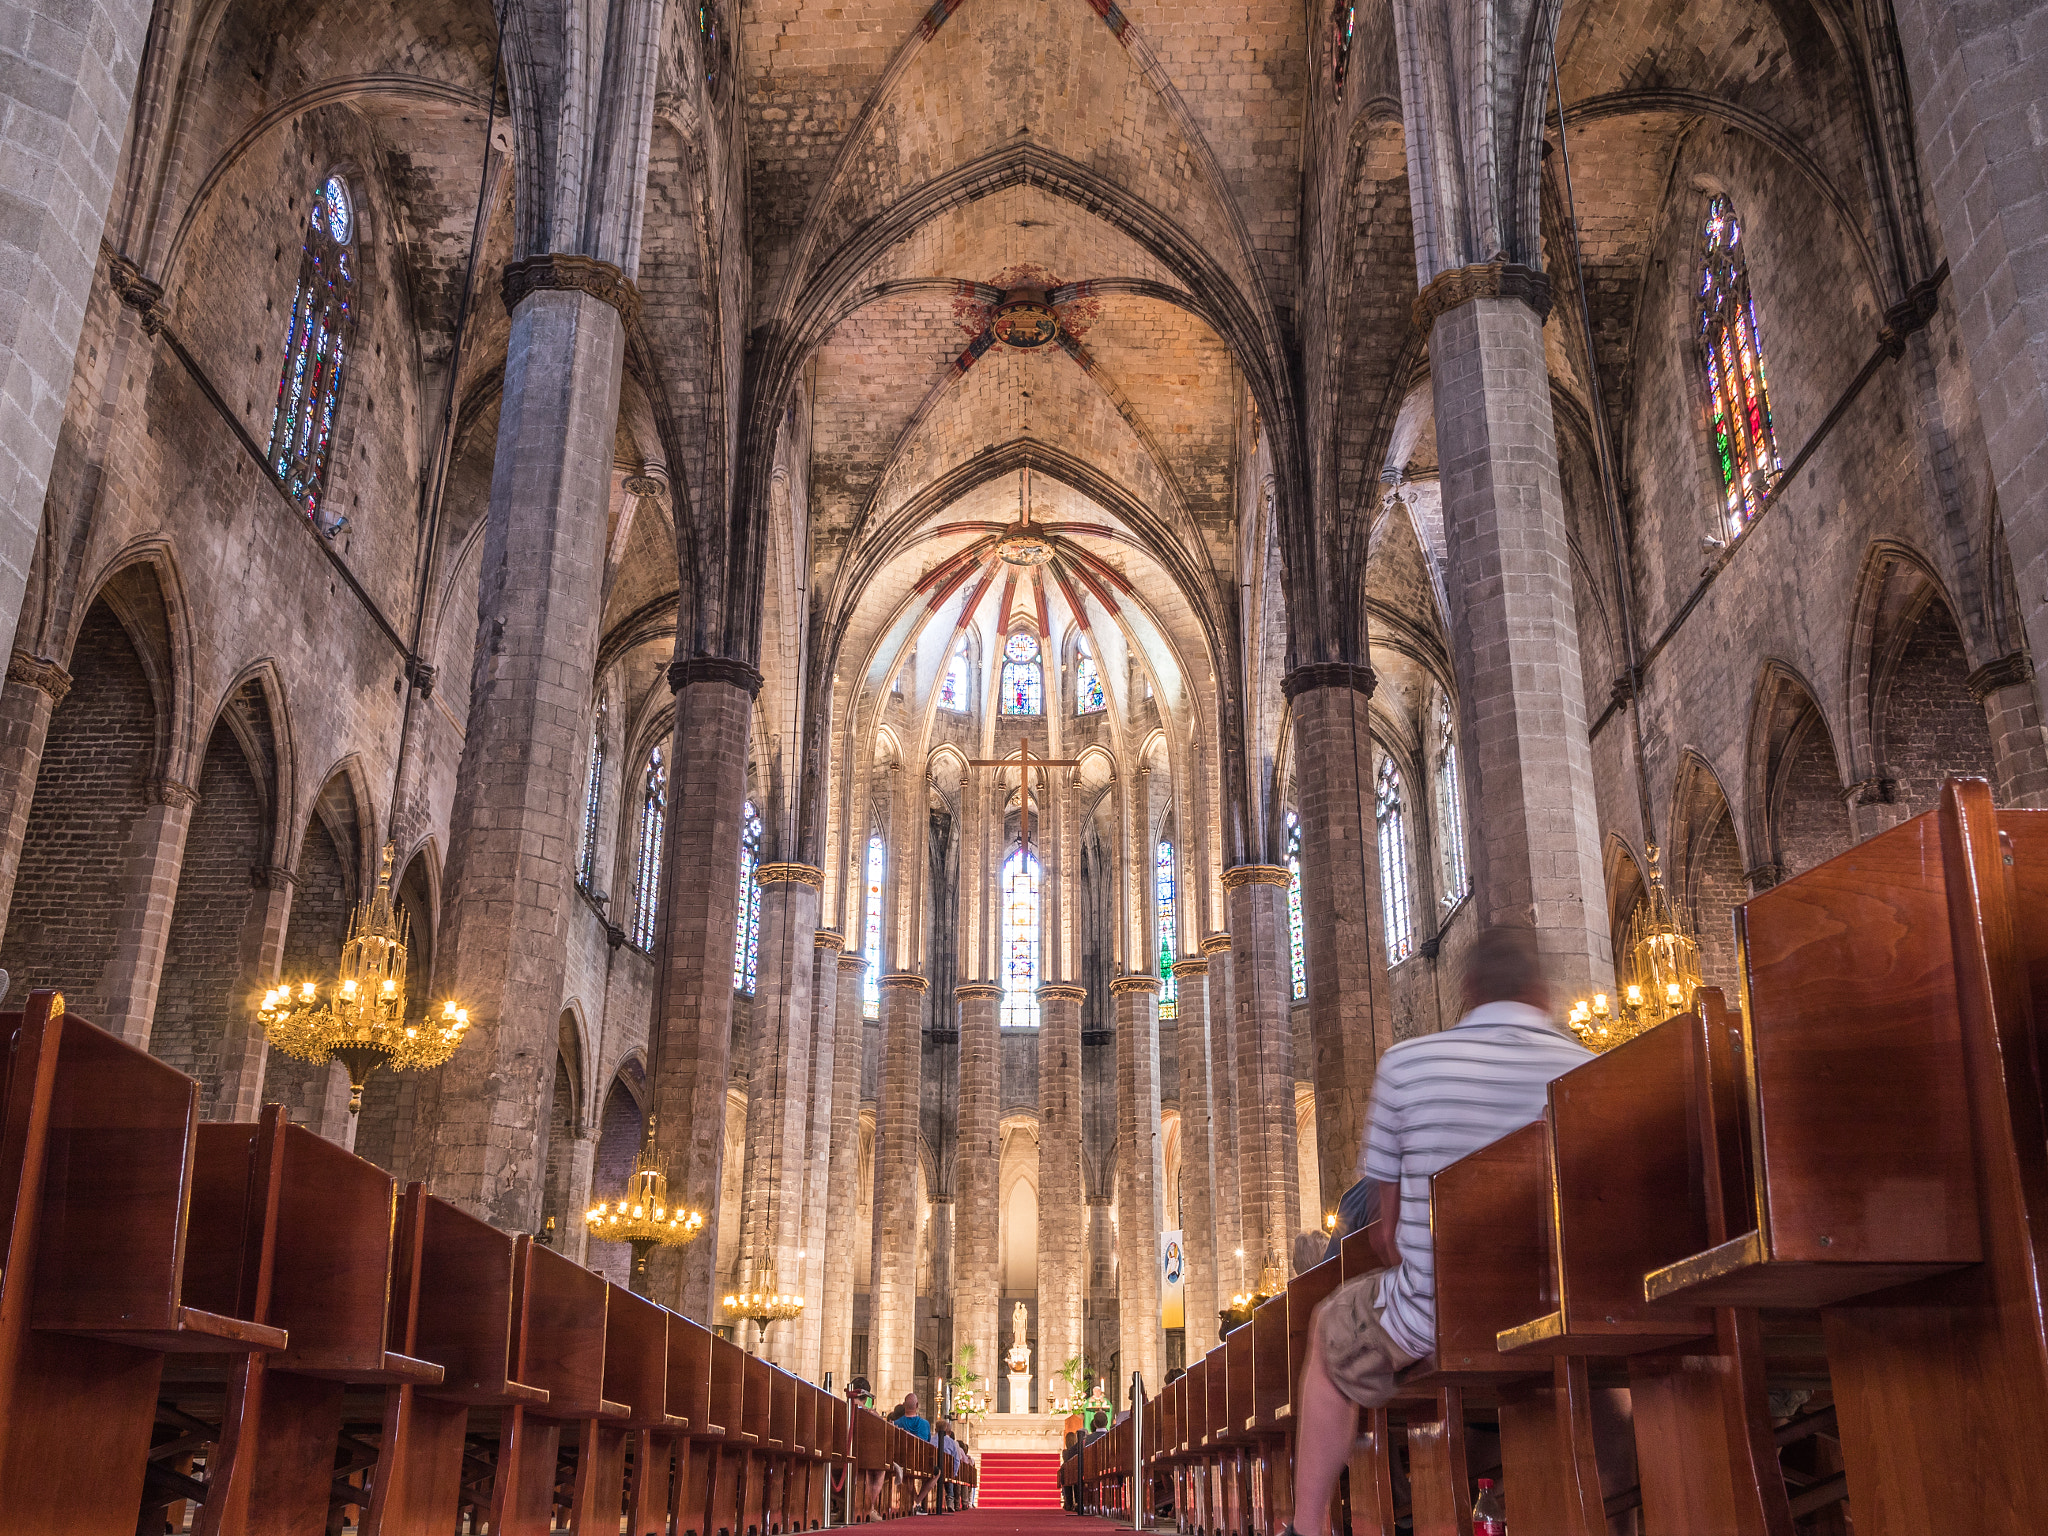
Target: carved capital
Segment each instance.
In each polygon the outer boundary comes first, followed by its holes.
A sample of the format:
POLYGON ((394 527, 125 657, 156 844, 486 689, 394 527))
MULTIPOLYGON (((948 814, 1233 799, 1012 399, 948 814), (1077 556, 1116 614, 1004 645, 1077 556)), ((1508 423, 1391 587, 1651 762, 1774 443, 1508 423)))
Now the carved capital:
POLYGON ((640 498, 660 498, 665 488, 665 483, 660 479, 650 475, 641 474, 626 477, 622 482, 622 488, 627 494, 640 498))
POLYGON ((1225 869, 1221 878, 1224 889, 1228 892, 1249 885, 1275 886, 1284 889, 1291 885, 1291 872, 1283 866, 1259 864, 1248 864, 1225 869))
POLYGON ((958 1000, 990 999, 999 998, 1002 992, 1000 985, 990 982, 970 982, 956 986, 954 994, 958 1000))
POLYGON ((845 936, 836 930, 819 929, 814 932, 814 947, 823 950, 827 949, 837 952, 844 952, 845 936))
POLYGON ((145 334, 153 338, 162 332, 167 314, 162 286, 146 277, 131 259, 115 253, 109 259, 110 284, 123 304, 137 312, 145 334))
POLYGON ((195 808, 200 804, 201 798, 196 788, 166 776, 151 779, 146 787, 150 802, 174 807, 195 808))
POLYGON ((11 654, 6 671, 7 681, 23 683, 48 695, 53 708, 63 701, 74 683, 71 675, 57 662, 16 649, 11 654))
POLYGON ((763 864, 758 867, 756 877, 763 886, 782 883, 802 884, 822 892, 823 876, 822 870, 805 864, 785 862, 763 864))
POLYGON ((1231 936, 1227 931, 1209 934, 1201 941, 1200 948, 1203 955, 1210 956, 1220 953, 1228 953, 1231 947, 1231 936))
POLYGON ((1078 1004, 1085 1001, 1088 989, 1077 984, 1065 982, 1043 983, 1037 990, 1037 996, 1041 1002, 1052 1001, 1072 1002, 1078 1004))
POLYGON ((564 253, 552 253, 524 258, 509 263, 504 271, 502 292, 507 312, 515 311, 520 302, 535 292, 550 290, 572 290, 586 293, 618 311, 623 326, 630 330, 638 319, 642 300, 636 286, 613 264, 588 257, 564 253))
POLYGON ((1171 967, 1173 976, 1177 979, 1186 976, 1205 976, 1208 970, 1209 962, 1206 956, 1192 956, 1176 960, 1171 967))
POLYGON ((1853 782, 1840 793, 1845 802, 1855 805, 1896 804, 1896 780, 1889 777, 1877 776, 1853 782))
POLYGON ((868 961, 865 955, 857 951, 840 953, 838 964, 841 972, 863 970, 867 967, 868 961))
POLYGON ((1745 871, 1745 878, 1753 894, 1759 894, 1772 888, 1783 881, 1785 874, 1783 865, 1775 862, 1766 862, 1745 871))
POLYGON ((413 657, 407 663, 407 676, 422 700, 431 698, 439 670, 435 665, 413 657))
POLYGON ((1337 661, 1305 663, 1287 673, 1282 682, 1283 694, 1290 702, 1306 691, 1326 688, 1349 689, 1370 699, 1376 686, 1376 676, 1371 666, 1337 661))
POLYGON ((1155 995, 1163 988, 1159 977, 1145 974, 1131 974, 1114 977, 1111 981, 1110 990, 1113 997, 1136 993, 1155 995))
POLYGON ((881 978, 880 984, 883 989, 899 989, 923 993, 928 989, 929 984, 927 978, 917 973, 888 973, 881 978))
POLYGON ((1533 309, 1540 320, 1548 316, 1551 305, 1551 285, 1546 275, 1535 269, 1504 260, 1467 266, 1442 272, 1420 291, 1413 303, 1412 314, 1416 326, 1427 336, 1437 318, 1454 309, 1481 298, 1519 299, 1533 309))
POLYGON ((706 655, 672 661, 668 669, 668 678, 672 693, 678 694, 690 684, 711 682, 727 684, 742 689, 752 699, 757 697, 763 683, 762 674, 749 664, 739 659, 706 655))
POLYGON ((1966 685, 1977 700, 1981 703, 1993 693, 2005 688, 2029 684, 2032 679, 2032 669, 2025 652, 2015 652, 1994 659, 1970 673, 1966 679, 1966 685))
POLYGON ((260 868, 260 885, 274 891, 288 891, 296 886, 297 881, 296 872, 279 864, 260 868))

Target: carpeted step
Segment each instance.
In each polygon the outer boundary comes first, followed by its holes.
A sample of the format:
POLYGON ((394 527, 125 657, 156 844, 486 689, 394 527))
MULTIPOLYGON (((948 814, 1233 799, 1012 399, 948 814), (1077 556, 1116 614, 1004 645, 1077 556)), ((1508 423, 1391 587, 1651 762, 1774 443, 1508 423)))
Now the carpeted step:
POLYGON ((1060 1462, 1058 1453, 987 1451, 980 1456, 979 1507, 985 1510, 1056 1510, 1060 1508, 1058 1477, 1060 1462))

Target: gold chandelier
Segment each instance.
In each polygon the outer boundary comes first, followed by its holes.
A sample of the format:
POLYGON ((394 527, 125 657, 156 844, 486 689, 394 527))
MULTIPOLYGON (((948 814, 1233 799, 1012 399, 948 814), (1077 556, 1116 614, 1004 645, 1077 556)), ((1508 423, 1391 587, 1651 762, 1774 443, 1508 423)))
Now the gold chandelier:
POLYGON ((405 915, 392 904, 390 889, 394 844, 384 845, 376 891, 352 912, 332 1000, 320 1002, 318 984, 309 980, 266 990, 256 1011, 269 1043, 288 1056, 316 1064, 340 1059, 348 1073, 351 1087, 350 1114, 360 1113, 363 1091, 372 1072, 386 1065, 393 1071, 430 1070, 443 1064, 458 1050, 469 1024, 468 1011, 451 998, 441 1004, 438 1016, 409 1023, 405 1020, 408 933, 405 915))
POLYGON ((590 1236, 603 1241, 629 1243, 634 1257, 633 1274, 644 1281, 647 1258, 654 1248, 682 1246, 702 1233, 706 1219, 700 1211, 672 1207, 668 1201, 665 1173, 660 1168, 653 1149, 653 1120, 650 1116, 648 1137, 625 1189, 615 1200, 598 1202, 585 1213, 590 1236))
POLYGON ((805 1305, 804 1298, 798 1293, 781 1291, 772 1268, 757 1280, 753 1290, 731 1293, 722 1298, 722 1304, 727 1313, 736 1319, 753 1320, 764 1332, 770 1322, 794 1318, 800 1315, 805 1305))
POLYGON ((1665 1019, 1688 1009, 1702 981, 1698 948, 1663 891, 1657 846, 1648 845, 1650 899, 1638 905, 1627 925, 1617 967, 1618 996, 1600 993, 1575 1001, 1566 1019, 1569 1025, 1587 1047, 1599 1053, 1625 1042, 1665 1019))

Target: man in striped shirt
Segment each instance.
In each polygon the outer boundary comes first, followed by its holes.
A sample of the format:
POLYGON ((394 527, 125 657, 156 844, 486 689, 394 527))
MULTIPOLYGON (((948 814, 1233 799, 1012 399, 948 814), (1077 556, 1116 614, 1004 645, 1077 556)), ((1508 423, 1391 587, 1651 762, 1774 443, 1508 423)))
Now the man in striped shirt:
POLYGON ((1434 1262, 1429 1210, 1430 1176, 1451 1163, 1544 1115, 1550 1081, 1593 1057, 1551 1020, 1549 991, 1532 930, 1498 927, 1481 931, 1466 958, 1463 981, 1465 1014, 1450 1030, 1397 1043, 1383 1055, 1376 1076, 1358 1174, 1379 1184, 1379 1211, 1398 1213, 1393 1234, 1380 1223, 1377 1253, 1388 1268, 1339 1286, 1314 1315, 1302 1378, 1296 1482, 1298 1536, 1326 1536, 1331 1499, 1356 1435, 1357 1407, 1382 1407, 1394 1394, 1397 1373, 1435 1348, 1434 1262))

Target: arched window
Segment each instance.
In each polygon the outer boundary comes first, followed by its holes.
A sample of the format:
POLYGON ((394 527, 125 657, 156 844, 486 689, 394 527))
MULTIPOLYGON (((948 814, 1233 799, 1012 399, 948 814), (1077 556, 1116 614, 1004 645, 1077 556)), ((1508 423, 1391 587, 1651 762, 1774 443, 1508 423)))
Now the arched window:
POLYGON ((1040 866, 1037 857, 1020 848, 1013 850, 1002 867, 1003 987, 1001 1023, 1006 1026, 1038 1027, 1040 1021, 1038 997, 1040 937, 1040 866))
POLYGON ((1781 469, 1768 397, 1765 362, 1746 265, 1742 226, 1728 198, 1717 195, 1710 199, 1703 234, 1703 253, 1696 335, 1709 401, 1710 446, 1718 473, 1729 534, 1736 533, 1759 512, 1781 469))
POLYGON ((734 989, 752 995, 756 990, 762 893, 757 874, 763 822, 753 802, 743 803, 739 897, 734 959, 734 989))
POLYGON ((952 655, 941 683, 938 703, 940 708, 959 713, 970 713, 973 689, 967 639, 963 637, 952 655))
POLYGON ((1106 697, 1096 662, 1089 652, 1084 649, 1077 653, 1075 677, 1075 708, 1077 715, 1106 711, 1106 697))
POLYGON ((1385 934, 1390 964, 1402 961, 1412 953, 1414 938, 1408 867, 1405 816, 1398 775, 1390 758, 1382 758, 1376 782, 1376 814, 1385 934))
POLYGON ((586 802, 583 815, 582 842, 578 871, 578 882, 587 893, 594 887, 605 760, 605 739, 608 711, 606 702, 600 699, 595 717, 587 773, 586 802))
POLYGON ((1463 826, 1458 760, 1452 713, 1447 696, 1438 700, 1437 727, 1439 746, 1436 762, 1436 780, 1443 886, 1442 902, 1446 908, 1455 906, 1469 891, 1469 875, 1463 826))
POLYGON ((1157 844, 1155 856, 1155 883, 1159 972, 1161 979, 1158 1017, 1163 1022, 1177 1018, 1177 983, 1172 970, 1175 954, 1176 874, 1174 845, 1169 841, 1162 840, 1157 844))
POLYGON ((1297 1001, 1304 999, 1306 995, 1303 919, 1302 913, 1301 830, 1298 815, 1290 810, 1285 817, 1286 833, 1285 864, 1290 876, 1287 899, 1291 966, 1292 998, 1297 1001))
POLYGON ((885 846, 881 833, 877 831, 870 836, 866 853, 863 952, 867 961, 863 979, 863 1016, 871 1019, 879 1017, 880 991, 879 984, 882 959, 882 890, 885 865, 885 846))
POLYGON ((353 208, 346 185, 339 176, 331 176, 314 191, 296 291, 283 350, 283 363, 267 459, 290 496, 331 536, 345 520, 321 513, 336 407, 341 393, 353 307, 353 208))
POLYGON ((636 947, 648 952, 653 949, 659 894, 660 870, 665 827, 666 793, 666 766, 662 747, 656 744, 649 756, 638 828, 634 920, 631 940, 636 947))
POLYGON ((1006 715, 1035 716, 1043 713, 1043 676, 1039 640, 1027 630, 1010 634, 1004 645, 1004 661, 1001 674, 1002 690, 1001 712, 1006 715))

